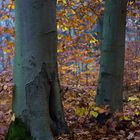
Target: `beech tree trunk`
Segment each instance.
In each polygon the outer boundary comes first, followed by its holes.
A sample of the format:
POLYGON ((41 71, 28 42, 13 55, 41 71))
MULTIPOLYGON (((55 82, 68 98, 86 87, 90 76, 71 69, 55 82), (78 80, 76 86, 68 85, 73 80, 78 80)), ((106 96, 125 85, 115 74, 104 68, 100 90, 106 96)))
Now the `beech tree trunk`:
POLYGON ((126 14, 127 0, 106 0, 105 3, 105 8, 103 28, 103 40, 101 48, 100 72, 99 77, 96 99, 97 105, 110 105, 111 109, 114 111, 118 110, 122 110, 123 102, 122 90, 123 82, 124 61, 125 47, 125 34, 126 14))
POLYGON ((14 62, 14 76, 15 90, 13 98, 13 110, 15 113, 17 118, 21 118, 31 131, 31 135, 37 140, 50 140, 54 137, 52 136, 67 132, 68 130, 66 122, 65 122, 60 93, 60 89, 58 76, 57 61, 57 39, 56 16, 56 0, 15 0, 16 12, 16 46, 14 62))

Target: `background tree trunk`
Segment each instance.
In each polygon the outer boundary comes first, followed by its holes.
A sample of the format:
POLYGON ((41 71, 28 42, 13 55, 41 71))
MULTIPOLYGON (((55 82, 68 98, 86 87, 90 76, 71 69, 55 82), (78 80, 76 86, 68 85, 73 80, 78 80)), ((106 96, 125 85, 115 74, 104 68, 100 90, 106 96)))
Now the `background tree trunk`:
POLYGON ((58 76, 57 61, 57 39, 56 16, 56 0, 15 0, 16 12, 16 48, 14 62, 14 76, 15 90, 13 98, 13 110, 18 118, 21 118, 27 125, 31 132, 31 135, 37 139, 35 140, 51 140, 54 134, 57 135, 68 131, 64 116, 60 94, 60 89, 58 76))
POLYGON ((122 109, 123 101, 122 95, 123 77, 124 66, 125 38, 125 34, 126 14, 127 0, 106 0, 105 3, 105 8, 103 28, 103 41, 101 49, 101 50, 100 71, 96 99, 97 105, 110 105, 111 109, 115 111, 116 110, 120 110, 122 109))

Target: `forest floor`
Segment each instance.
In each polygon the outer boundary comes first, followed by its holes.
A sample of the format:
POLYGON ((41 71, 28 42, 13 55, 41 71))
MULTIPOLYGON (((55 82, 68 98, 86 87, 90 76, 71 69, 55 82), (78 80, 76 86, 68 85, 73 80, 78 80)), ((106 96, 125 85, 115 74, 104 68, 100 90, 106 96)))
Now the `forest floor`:
MULTIPOLYGON (((63 103, 65 111, 66 119, 68 123, 70 130, 70 134, 66 134, 56 138, 56 140, 140 140, 140 93, 132 93, 124 97, 124 106, 123 113, 116 113, 112 116, 106 106, 106 108, 100 108, 96 107, 95 100, 95 90, 92 89, 92 87, 86 88, 88 87, 82 88, 84 87, 62 87, 63 99, 63 103)), ((4 140, 4 138, 8 130, 8 127, 11 121, 12 113, 11 107, 12 105, 12 94, 13 88, 12 79, 12 75, 10 70, 9 70, 2 72, 0 75, 0 140, 4 140)))

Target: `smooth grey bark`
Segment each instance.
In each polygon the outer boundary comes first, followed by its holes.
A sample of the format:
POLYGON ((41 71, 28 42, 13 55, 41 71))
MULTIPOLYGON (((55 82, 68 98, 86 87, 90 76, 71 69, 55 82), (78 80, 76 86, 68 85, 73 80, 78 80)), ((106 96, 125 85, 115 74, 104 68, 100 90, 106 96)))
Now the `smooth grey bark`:
POLYGON ((15 91, 13 97, 13 110, 17 117, 21 118, 26 123, 30 130, 32 136, 36 138, 36 140, 50 140, 54 137, 52 136, 67 132, 68 130, 64 117, 60 93, 60 88, 58 76, 57 61, 57 39, 56 16, 56 0, 15 0, 16 12, 16 48, 14 62, 14 75, 15 91))
POLYGON ((106 0, 105 3, 105 8, 103 24, 103 40, 101 48, 101 53, 100 68, 99 79, 98 83, 96 99, 97 105, 108 105, 110 106, 112 111, 121 110, 122 110, 123 104, 122 90, 123 80, 124 63, 125 45, 125 32, 126 18, 126 14, 127 0, 106 0))

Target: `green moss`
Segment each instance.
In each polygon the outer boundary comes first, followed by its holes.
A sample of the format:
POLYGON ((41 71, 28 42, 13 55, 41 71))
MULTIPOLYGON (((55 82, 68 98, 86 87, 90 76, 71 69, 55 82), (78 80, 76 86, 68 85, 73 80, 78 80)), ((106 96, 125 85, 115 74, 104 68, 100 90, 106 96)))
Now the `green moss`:
POLYGON ((26 126, 21 119, 17 118, 16 118, 14 122, 11 123, 7 134, 5 140, 35 140, 31 135, 29 131, 26 126))

